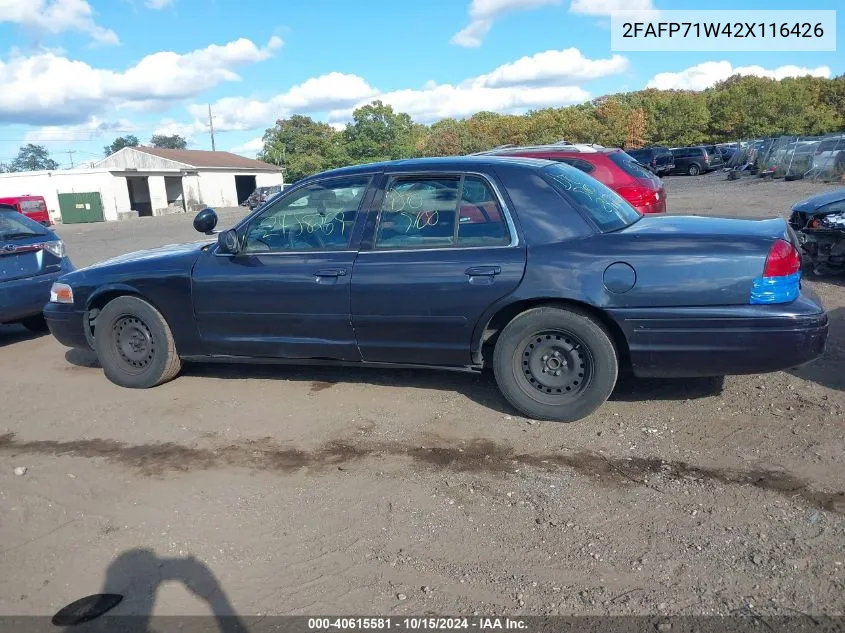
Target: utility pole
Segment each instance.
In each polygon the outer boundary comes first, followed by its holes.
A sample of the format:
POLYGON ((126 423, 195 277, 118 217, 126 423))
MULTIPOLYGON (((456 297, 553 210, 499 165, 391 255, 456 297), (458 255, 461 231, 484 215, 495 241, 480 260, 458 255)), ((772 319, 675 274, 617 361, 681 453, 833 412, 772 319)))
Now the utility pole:
POLYGON ((69 156, 70 160, 71 169, 75 168, 74 167, 73 157, 72 155, 77 152, 74 150, 68 150, 67 152, 69 156))
POLYGON ((212 112, 210 103, 208 106, 208 110, 209 122, 211 138, 212 151, 216 151, 214 132, 212 112))

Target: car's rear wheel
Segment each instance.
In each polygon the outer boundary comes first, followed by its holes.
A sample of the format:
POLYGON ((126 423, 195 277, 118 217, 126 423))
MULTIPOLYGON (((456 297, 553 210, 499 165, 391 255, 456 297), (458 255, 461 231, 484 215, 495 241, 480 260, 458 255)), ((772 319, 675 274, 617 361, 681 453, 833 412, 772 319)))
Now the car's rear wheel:
POLYGON ((527 311, 514 318, 501 332, 494 349, 493 368, 497 383, 503 395, 518 410, 530 418, 572 422, 588 416, 606 401, 615 386, 618 372, 618 361, 615 347, 610 336, 602 325, 585 312, 573 308, 539 307, 527 311))
POLYGON ((700 167, 696 164, 691 164, 688 168, 688 174, 691 176, 695 176, 699 175, 700 171, 700 167))
POLYGON ((20 323, 27 329, 35 333, 42 333, 48 331, 48 327, 45 318, 39 314, 23 319, 20 323))
POLYGON ((120 386, 131 388, 149 388, 173 379, 182 367, 170 328, 161 314, 151 305, 142 299, 132 296, 123 296, 112 300, 98 313, 94 335, 95 350, 107 378, 120 386))

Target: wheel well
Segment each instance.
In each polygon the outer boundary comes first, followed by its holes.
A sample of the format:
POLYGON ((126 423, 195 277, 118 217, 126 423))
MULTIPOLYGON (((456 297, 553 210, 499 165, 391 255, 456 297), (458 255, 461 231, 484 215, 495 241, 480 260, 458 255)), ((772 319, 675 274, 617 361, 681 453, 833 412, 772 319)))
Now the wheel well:
POLYGON ((104 292, 96 296, 89 304, 86 312, 87 326, 86 336, 92 341, 97 317, 102 308, 112 300, 122 296, 135 296, 141 298, 139 294, 123 289, 117 289, 104 292))
POLYGON ((566 308, 577 308, 587 313, 604 326, 610 335, 622 367, 630 367, 630 353, 627 340, 622 330, 616 322, 605 312, 588 304, 574 300, 550 298, 539 298, 521 301, 506 306, 494 315, 487 324, 483 333, 480 349, 474 352, 474 359, 488 367, 492 359, 492 352, 499 334, 504 327, 518 315, 530 309, 543 306, 566 308))

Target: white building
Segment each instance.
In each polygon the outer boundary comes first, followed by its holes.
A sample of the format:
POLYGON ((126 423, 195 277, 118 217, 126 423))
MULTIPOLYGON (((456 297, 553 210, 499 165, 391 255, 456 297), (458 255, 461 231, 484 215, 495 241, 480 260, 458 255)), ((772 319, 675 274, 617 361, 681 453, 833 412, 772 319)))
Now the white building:
POLYGON ((146 147, 123 148, 88 168, 80 169, 0 174, 0 197, 27 195, 42 195, 55 221, 72 222, 110 221, 136 216, 162 215, 167 213, 192 212, 205 207, 237 206, 257 187, 283 185, 283 175, 281 167, 226 152, 163 149, 146 147))

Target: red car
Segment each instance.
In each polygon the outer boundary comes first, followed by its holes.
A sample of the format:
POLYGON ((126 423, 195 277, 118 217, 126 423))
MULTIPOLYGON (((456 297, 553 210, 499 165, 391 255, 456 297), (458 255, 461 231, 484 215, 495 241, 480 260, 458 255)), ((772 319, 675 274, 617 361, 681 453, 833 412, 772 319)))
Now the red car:
POLYGON ((4 197, 0 198, 0 204, 13 206, 18 212, 45 226, 51 226, 53 223, 50 217, 46 203, 42 196, 22 196, 4 197))
POLYGON ((661 180, 621 149, 611 149, 596 145, 561 143, 538 146, 507 146, 480 153, 486 155, 503 155, 540 158, 568 164, 583 171, 615 191, 619 194, 642 214, 664 213, 667 209, 664 187, 661 180))

